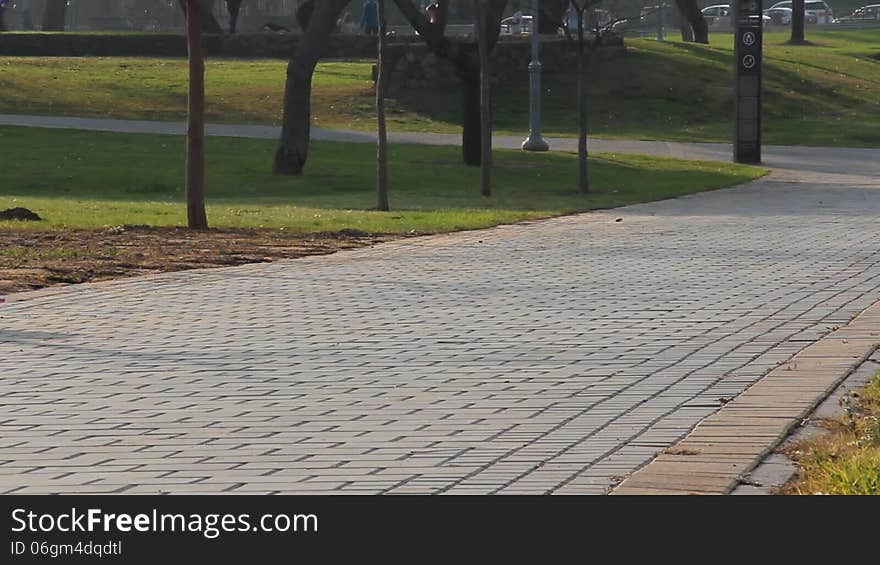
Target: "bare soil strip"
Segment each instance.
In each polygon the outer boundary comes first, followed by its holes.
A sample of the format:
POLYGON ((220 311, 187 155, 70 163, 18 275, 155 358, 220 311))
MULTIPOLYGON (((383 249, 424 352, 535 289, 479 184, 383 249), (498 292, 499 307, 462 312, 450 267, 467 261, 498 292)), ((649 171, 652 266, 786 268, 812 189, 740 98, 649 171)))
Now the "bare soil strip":
POLYGON ((50 230, 0 229, 0 295, 40 289, 53 286, 115 279, 153 273, 239 265, 335 253, 340 250, 372 245, 401 237, 396 235, 377 235, 351 230, 334 233, 303 234, 289 232, 283 229, 214 229, 207 231, 196 231, 171 227, 122 226, 105 229, 50 230))

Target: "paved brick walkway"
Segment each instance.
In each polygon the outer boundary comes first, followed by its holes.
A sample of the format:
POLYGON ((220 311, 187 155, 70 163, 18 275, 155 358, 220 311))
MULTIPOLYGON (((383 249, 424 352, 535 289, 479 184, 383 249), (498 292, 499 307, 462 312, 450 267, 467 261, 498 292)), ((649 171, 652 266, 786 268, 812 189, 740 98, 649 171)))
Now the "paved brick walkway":
MULTIPOLYGON (((746 186, 645 205, 488 230, 400 241, 325 257, 77 286, 0 307, 0 492, 283 493, 599 493, 673 443, 767 371, 880 298, 880 190, 875 159, 865 159, 843 176, 804 162, 809 173, 782 170, 746 186)), ((825 169, 842 169, 829 160, 825 169)))

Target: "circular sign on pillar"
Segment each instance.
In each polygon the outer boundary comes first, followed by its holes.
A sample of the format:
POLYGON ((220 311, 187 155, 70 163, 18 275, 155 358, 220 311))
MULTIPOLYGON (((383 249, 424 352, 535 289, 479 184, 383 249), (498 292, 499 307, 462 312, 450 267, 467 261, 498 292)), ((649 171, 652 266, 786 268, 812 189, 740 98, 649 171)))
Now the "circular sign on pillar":
POLYGON ((747 46, 753 46, 756 41, 756 33, 749 31, 744 33, 742 37, 743 43, 747 46))
POLYGON ((754 56, 750 54, 748 54, 743 57, 742 62, 744 69, 750 69, 754 68, 756 64, 756 60, 754 56))

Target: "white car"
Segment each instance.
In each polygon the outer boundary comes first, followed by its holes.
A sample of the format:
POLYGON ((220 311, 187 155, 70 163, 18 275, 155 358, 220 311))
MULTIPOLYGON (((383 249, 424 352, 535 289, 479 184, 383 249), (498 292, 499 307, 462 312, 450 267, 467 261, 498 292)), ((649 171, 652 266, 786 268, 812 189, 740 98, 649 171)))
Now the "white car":
POLYGON ((730 5, 728 4, 720 4, 706 7, 701 10, 709 28, 728 28, 732 25, 730 5))
POLYGON ((520 14, 516 14, 501 21, 501 34, 506 35, 520 35, 529 33, 532 28, 532 23, 533 17, 530 15, 520 14))
POLYGON ((880 4, 873 4, 856 9, 851 15, 835 19, 834 23, 855 22, 870 20, 880 20, 880 4))
MULTIPOLYGON (((825 2, 821 0, 805 0, 805 21, 810 22, 814 16, 817 24, 827 24, 832 23, 834 19, 832 11, 829 5, 825 2)), ((792 8, 792 0, 787 0, 770 6, 770 10, 778 8, 792 8)))
MULTIPOLYGON (((731 14, 730 4, 720 4, 706 7, 701 11, 710 29, 728 29, 732 27, 734 23, 731 14)), ((771 18, 765 14, 761 18, 764 26, 771 24, 771 18)))

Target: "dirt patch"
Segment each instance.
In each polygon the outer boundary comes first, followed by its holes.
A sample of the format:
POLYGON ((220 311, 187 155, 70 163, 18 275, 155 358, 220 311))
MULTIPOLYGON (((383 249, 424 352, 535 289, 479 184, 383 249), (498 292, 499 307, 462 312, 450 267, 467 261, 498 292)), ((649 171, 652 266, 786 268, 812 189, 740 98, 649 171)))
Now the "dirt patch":
POLYGON ((42 218, 37 214, 25 208, 17 207, 0 211, 0 220, 36 221, 42 221, 42 218))
POLYGON ((282 229, 218 229, 201 232, 177 228, 161 228, 141 226, 121 226, 108 229, 92 230, 64 230, 0 229, 0 295, 60 285, 113 279, 152 273, 239 265, 334 253, 340 250, 372 245, 402 236, 369 234, 358 230, 345 230, 335 233, 308 234, 290 233, 282 229))

